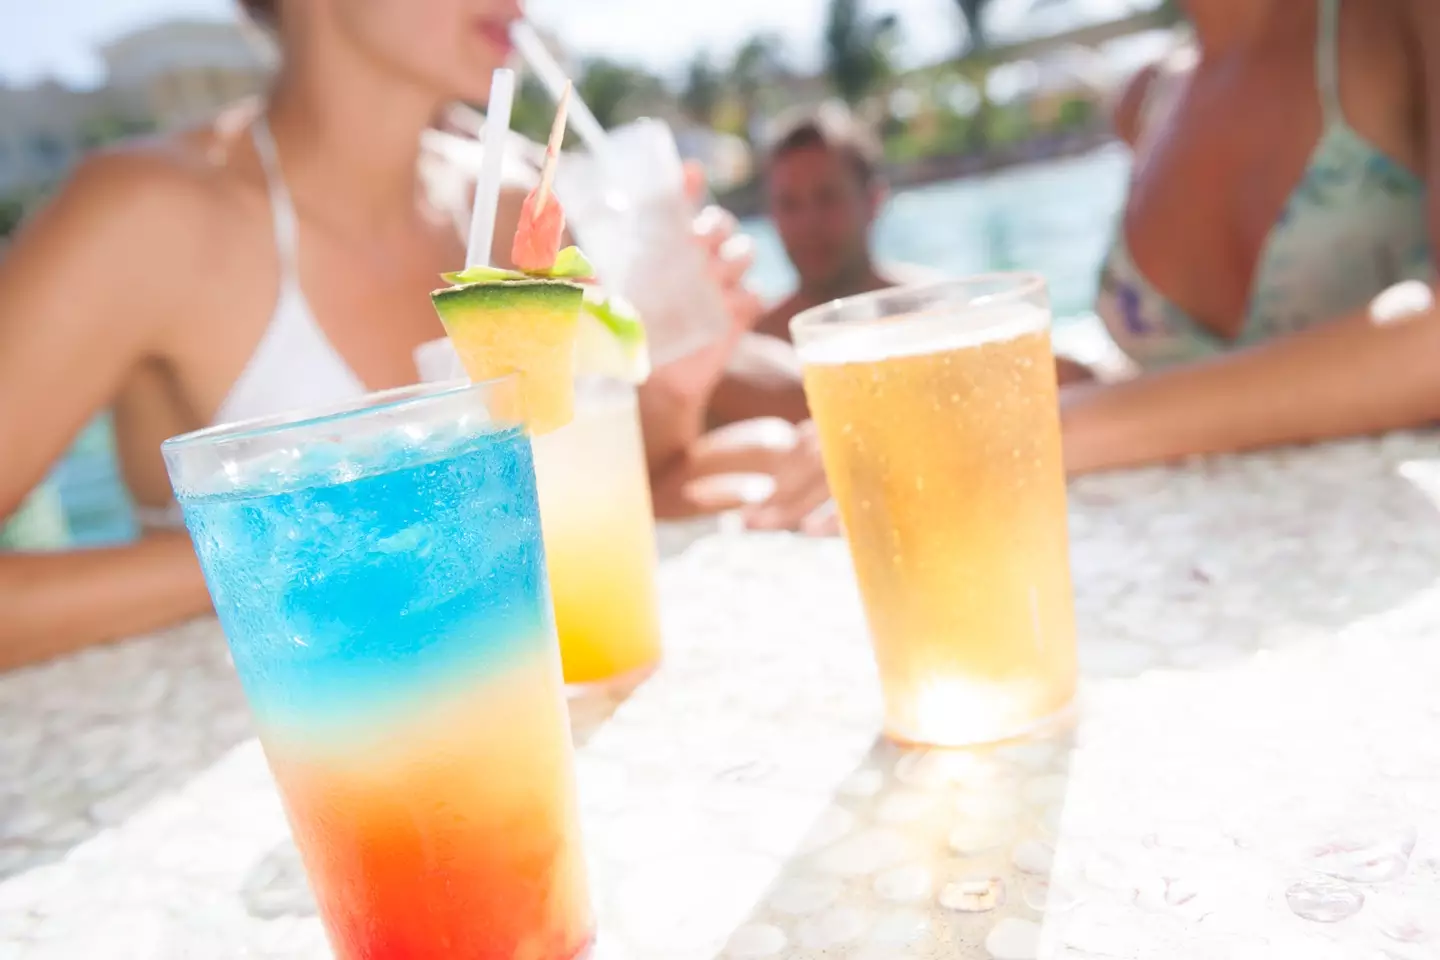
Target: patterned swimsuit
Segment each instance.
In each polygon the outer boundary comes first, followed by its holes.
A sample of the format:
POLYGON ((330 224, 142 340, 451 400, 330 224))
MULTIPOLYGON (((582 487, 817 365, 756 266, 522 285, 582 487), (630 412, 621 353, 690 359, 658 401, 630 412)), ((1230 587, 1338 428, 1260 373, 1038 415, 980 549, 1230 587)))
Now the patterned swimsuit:
POLYGON ((1146 279, 1132 261, 1121 230, 1105 264, 1096 311, 1120 348, 1142 368, 1150 369, 1196 360, 1314 325, 1362 307, 1388 287, 1405 280, 1433 281, 1434 271, 1426 213, 1426 184, 1365 140, 1345 121, 1339 97, 1338 50, 1339 0, 1319 0, 1320 14, 1316 60, 1317 82, 1324 113, 1324 130, 1300 181, 1288 199, 1261 252, 1242 333, 1234 341, 1220 337, 1167 300, 1146 279))

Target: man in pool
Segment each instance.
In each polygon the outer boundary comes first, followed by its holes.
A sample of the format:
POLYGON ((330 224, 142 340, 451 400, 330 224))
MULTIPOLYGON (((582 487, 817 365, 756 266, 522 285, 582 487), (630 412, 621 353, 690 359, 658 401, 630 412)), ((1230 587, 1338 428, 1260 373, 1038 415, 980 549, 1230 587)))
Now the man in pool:
MULTIPOLYGON (((789 322, 796 314, 830 300, 926 279, 911 268, 877 267, 870 253, 871 232, 886 195, 879 168, 880 148, 841 107, 825 107, 789 123, 763 160, 771 215, 799 279, 798 290, 765 312, 755 329, 738 344, 706 413, 713 431, 691 456, 708 477, 702 491, 682 469, 671 479, 705 502, 719 504, 749 500, 742 482, 746 475, 766 477, 776 489, 769 502, 801 514, 824 503, 828 495, 802 384, 800 365, 790 339, 789 322)), ((823 509, 811 514, 801 528, 814 533, 830 529, 823 509)), ((753 527, 771 526, 766 507, 758 507, 748 517, 753 527)))
POLYGON ((768 309, 731 361, 726 379, 711 401, 712 422, 719 423, 773 415, 795 422, 809 417, 799 381, 799 366, 790 343, 789 323, 798 313, 831 300, 927 279, 939 279, 919 269, 876 264, 871 251, 871 233, 887 194, 880 168, 881 149, 877 141, 842 106, 827 105, 798 117, 785 126, 763 159, 770 215, 798 278, 798 289, 768 309))
POLYGON ((798 289, 762 316, 757 331, 789 342, 789 321, 800 312, 831 300, 921 280, 907 269, 876 265, 871 252, 871 235, 888 193, 880 169, 881 149, 877 141, 841 107, 825 106, 790 123, 777 139, 764 162, 770 215, 798 278, 798 289))

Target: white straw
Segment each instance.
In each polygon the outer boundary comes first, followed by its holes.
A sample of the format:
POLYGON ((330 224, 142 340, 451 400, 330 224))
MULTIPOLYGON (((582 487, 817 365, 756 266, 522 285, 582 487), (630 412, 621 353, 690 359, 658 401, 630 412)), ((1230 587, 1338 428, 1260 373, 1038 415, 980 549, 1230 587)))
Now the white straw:
MULTIPOLYGON (((511 25, 511 39, 523 58, 555 102, 559 102, 571 80, 531 25, 524 21, 518 21, 511 25)), ((608 135, 579 95, 573 95, 570 102, 570 125, 596 158, 604 152, 608 143, 608 135)))
POLYGON ((483 138, 484 147, 475 195, 475 201, 466 258, 466 267, 490 265, 503 171, 504 151, 509 136, 516 83, 513 71, 501 67, 494 72, 483 138))

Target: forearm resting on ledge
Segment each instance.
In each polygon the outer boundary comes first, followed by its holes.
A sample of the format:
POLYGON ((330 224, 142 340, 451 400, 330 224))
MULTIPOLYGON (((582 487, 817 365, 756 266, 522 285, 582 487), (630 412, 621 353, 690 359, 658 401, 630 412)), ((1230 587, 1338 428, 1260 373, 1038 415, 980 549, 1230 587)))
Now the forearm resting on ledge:
POLYGON ((776 417, 796 424, 810 419, 798 356, 791 345, 775 338, 752 333, 742 340, 731 360, 725 375, 711 399, 708 414, 710 426, 717 426, 759 418, 776 417))
POLYGON ((43 661, 88 647, 156 630, 210 611, 210 600, 188 537, 182 531, 151 534, 133 544, 111 548, 55 553, 0 553, 0 671, 43 661))
POLYGON ((1440 422, 1440 322, 1430 290, 1412 282, 1385 292, 1367 309, 1306 330, 1216 358, 1148 374, 1115 385, 1083 384, 1062 389, 1062 414, 1068 471, 1080 473, 1176 460, 1191 455, 1224 453, 1376 433, 1440 422))

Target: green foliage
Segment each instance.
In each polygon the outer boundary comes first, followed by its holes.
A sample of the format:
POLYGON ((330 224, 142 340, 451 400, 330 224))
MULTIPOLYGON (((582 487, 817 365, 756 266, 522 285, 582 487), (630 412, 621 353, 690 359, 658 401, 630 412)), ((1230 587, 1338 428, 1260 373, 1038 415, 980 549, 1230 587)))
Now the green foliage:
POLYGON ((728 81, 738 97, 743 115, 743 136, 749 141, 753 130, 755 118, 760 110, 759 102, 764 89, 775 82, 785 71, 783 41, 776 34, 757 34, 745 42, 738 50, 730 68, 728 81))
POLYGON ((8 237, 19 227, 25 216, 25 203, 17 197, 5 197, 0 199, 0 238, 8 237))
MULTIPOLYGON (((1038 121, 1028 104, 996 105, 985 94, 989 69, 994 66, 985 24, 991 4, 988 0, 954 0, 965 24, 959 59, 900 78, 893 69, 893 53, 898 40, 897 16, 874 11, 880 0, 827 0, 829 7, 823 38, 824 71, 834 91, 852 105, 870 103, 908 79, 926 108, 883 120, 881 130, 888 160, 899 164, 941 155, 974 154, 1014 144, 1038 133, 1090 129, 1095 125, 1097 107, 1091 100, 1078 96, 1062 101, 1050 120, 1038 121), (979 94, 978 103, 949 103, 947 89, 961 79, 979 94)), ((630 65, 604 59, 587 61, 576 86, 606 128, 616 126, 644 113, 677 106, 696 124, 737 133, 748 140, 759 126, 757 120, 779 105, 778 86, 789 76, 782 39, 772 33, 758 33, 741 45, 727 63, 719 63, 703 51, 691 60, 678 87, 667 90, 658 78, 630 65)), ((547 93, 528 77, 522 84, 516 107, 515 127, 538 141, 547 135, 554 107, 547 93)), ((1178 16, 1178 3, 1168 0, 1160 9, 1178 16)))
POLYGON ((1007 105, 1002 107, 997 107, 984 114, 976 114, 985 118, 985 142, 992 145, 1007 145, 1016 143, 1024 140, 1035 132, 1028 109, 1021 105, 1007 105))
POLYGON ((884 144, 885 160, 891 164, 904 164, 925 158, 935 154, 934 145, 928 138, 909 131, 904 131, 885 139, 884 144))
POLYGON ((856 105, 875 92, 882 84, 893 76, 892 58, 898 35, 898 21, 895 15, 887 14, 871 17, 863 11, 862 0, 831 0, 824 38, 826 71, 836 92, 848 103, 856 105))
POLYGON ((548 92, 540 82, 527 72, 522 77, 513 103, 511 126, 513 130, 536 142, 544 142, 548 138, 554 115, 554 104, 548 92))
POLYGON ((686 80, 680 98, 681 105, 691 120, 703 126, 713 127, 716 113, 724 95, 724 80, 708 54, 702 51, 694 57, 687 70, 686 80))
POLYGON ((942 97, 934 102, 911 122, 885 139, 886 160, 895 164, 903 164, 933 157, 964 155, 982 155, 1026 142, 1037 135, 1093 129, 1099 108, 1092 100, 1077 96, 1060 103, 1054 120, 1038 122, 1031 105, 1023 102, 1002 105, 990 104, 986 109, 967 114, 959 112, 942 97))
POLYGON ((785 71, 783 42, 777 34, 763 33, 752 36, 737 50, 730 72, 730 79, 737 92, 743 97, 756 97, 763 87, 772 82, 785 71))
POLYGON ((980 151, 987 147, 992 141, 995 123, 994 116, 996 109, 989 97, 988 90, 989 66, 977 58, 966 61, 960 72, 965 80, 978 95, 978 101, 975 112, 967 126, 967 138, 965 149, 972 151, 980 151))
MULTIPOLYGON (((588 105, 600 124, 609 130, 639 116, 637 105, 646 98, 663 93, 663 84, 657 77, 640 68, 603 58, 585 61, 576 84, 576 94, 588 105)), ((553 99, 542 83, 527 73, 523 78, 518 89, 512 115, 512 129, 541 144, 547 140, 554 119, 555 107, 553 99)))
POLYGON ((989 45, 988 36, 985 26, 985 14, 990 4, 988 0, 956 0, 964 21, 966 33, 961 54, 970 61, 969 69, 963 71, 971 84, 979 91, 980 99, 976 113, 966 125, 965 150, 981 150, 990 142, 993 123, 993 107, 988 96, 986 83, 988 72, 985 53, 989 45))
POLYGON ((93 150, 109 144, 149 134, 155 132, 155 124, 151 121, 119 116, 96 116, 82 125, 80 133, 80 144, 86 150, 93 150))
POLYGON ((1094 102, 1084 98, 1076 97, 1065 101, 1060 105, 1057 121, 1057 125, 1063 130, 1079 130, 1087 128, 1094 122, 1098 110, 1094 102))
POLYGON ((634 105, 639 100, 656 95, 664 90, 660 80, 643 69, 603 58, 587 61, 577 87, 577 91, 594 113, 601 125, 608 129, 635 118, 634 105))
POLYGON ((49 194, 49 188, 30 188, 0 197, 0 240, 7 238, 17 230, 28 215, 42 204, 49 194))
POLYGON ((948 110, 941 113, 938 132, 934 145, 934 153, 963 153, 972 149, 977 141, 984 141, 984 135, 981 114, 963 115, 948 110))

